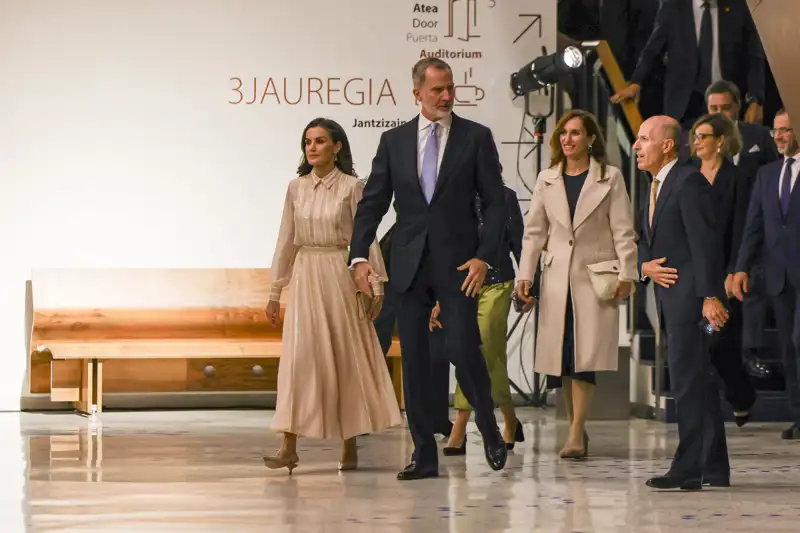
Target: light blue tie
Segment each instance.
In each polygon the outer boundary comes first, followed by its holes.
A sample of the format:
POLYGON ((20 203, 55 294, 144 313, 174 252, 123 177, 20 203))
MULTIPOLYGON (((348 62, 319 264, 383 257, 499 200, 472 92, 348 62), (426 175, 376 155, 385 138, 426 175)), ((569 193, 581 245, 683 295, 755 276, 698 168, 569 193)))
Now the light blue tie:
POLYGON ((430 203, 434 193, 438 172, 438 154, 439 150, 437 132, 439 124, 435 122, 431 125, 430 132, 425 146, 421 176, 421 184, 422 190, 428 204, 430 203))

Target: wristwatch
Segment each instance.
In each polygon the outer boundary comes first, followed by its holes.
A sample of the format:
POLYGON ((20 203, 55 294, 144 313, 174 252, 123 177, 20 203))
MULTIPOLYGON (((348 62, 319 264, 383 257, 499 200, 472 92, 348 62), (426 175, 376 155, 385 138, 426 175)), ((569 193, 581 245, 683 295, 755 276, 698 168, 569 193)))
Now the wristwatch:
POLYGON ((756 97, 748 94, 745 99, 745 102, 749 105, 754 103, 759 105, 763 105, 759 98, 756 97))

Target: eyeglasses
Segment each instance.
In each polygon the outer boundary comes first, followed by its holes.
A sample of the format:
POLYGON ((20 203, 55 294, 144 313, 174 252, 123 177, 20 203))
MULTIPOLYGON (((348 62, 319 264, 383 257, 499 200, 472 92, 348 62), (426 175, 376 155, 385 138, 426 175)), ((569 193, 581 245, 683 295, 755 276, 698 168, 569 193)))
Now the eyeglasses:
POLYGON ((771 129, 770 132, 771 137, 775 137, 778 135, 785 135, 791 132, 793 132, 793 128, 778 128, 774 129, 771 129))
POLYGON ((712 138, 716 137, 712 134, 708 133, 695 133, 694 136, 694 141, 703 141, 707 138, 712 138))

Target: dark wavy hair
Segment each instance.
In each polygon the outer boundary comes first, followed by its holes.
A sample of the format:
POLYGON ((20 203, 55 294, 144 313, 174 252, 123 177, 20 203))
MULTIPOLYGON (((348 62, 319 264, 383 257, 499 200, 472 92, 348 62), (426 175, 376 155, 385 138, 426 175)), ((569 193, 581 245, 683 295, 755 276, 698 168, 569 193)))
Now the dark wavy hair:
POLYGON ((344 129, 336 122, 330 119, 319 117, 313 120, 304 128, 301 139, 301 149, 302 155, 301 162, 297 170, 298 176, 308 175, 312 170, 312 165, 308 162, 305 151, 305 141, 308 130, 315 127, 320 127, 326 130, 330 136, 333 143, 341 142, 341 149, 338 153, 334 164, 343 173, 353 176, 357 176, 355 173, 350 144, 344 129))
POLYGON ((595 116, 589 112, 578 109, 573 109, 565 114, 558 122, 552 135, 550 140, 551 158, 550 166, 554 167, 565 162, 566 158, 561 147, 560 138, 561 134, 565 132, 565 124, 574 118, 580 118, 588 138, 594 136, 595 140, 590 146, 589 158, 594 158, 601 166, 601 175, 605 175, 606 168, 608 164, 606 148, 602 132, 595 116))

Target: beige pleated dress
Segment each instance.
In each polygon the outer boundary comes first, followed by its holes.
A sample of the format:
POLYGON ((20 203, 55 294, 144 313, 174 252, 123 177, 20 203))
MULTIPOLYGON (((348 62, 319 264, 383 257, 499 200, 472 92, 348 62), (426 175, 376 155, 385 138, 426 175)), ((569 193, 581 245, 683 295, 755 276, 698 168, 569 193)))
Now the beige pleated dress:
MULTIPOLYGON (((276 411, 272 426, 274 430, 311 438, 343 439, 403 424, 386 363, 372 321, 359 310, 356 285, 348 265, 348 250, 356 207, 362 196, 364 183, 336 169, 321 179, 313 173, 292 180, 289 185, 271 271, 273 286, 270 300, 279 300, 283 287, 290 286, 283 328, 283 345, 278 374, 276 411)), ((388 278, 377 241, 371 248, 369 260, 379 278, 373 285, 377 287, 388 278)))

